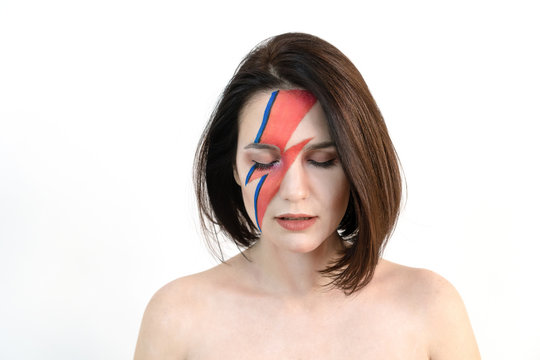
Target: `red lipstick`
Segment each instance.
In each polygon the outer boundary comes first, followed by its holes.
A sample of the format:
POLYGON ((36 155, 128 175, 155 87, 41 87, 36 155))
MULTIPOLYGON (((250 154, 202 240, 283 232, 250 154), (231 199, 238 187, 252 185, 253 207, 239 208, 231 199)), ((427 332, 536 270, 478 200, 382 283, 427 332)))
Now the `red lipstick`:
POLYGON ((315 223, 317 217, 315 216, 304 214, 284 214, 274 217, 280 226, 281 225, 285 229, 291 231, 301 231, 306 229, 315 223))

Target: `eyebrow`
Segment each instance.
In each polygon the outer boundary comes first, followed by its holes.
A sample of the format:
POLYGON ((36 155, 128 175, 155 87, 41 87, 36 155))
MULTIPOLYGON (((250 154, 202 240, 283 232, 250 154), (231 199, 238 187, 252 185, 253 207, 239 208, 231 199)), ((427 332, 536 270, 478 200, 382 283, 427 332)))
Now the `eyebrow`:
POLYGON ((305 151, 310 151, 328 148, 333 147, 335 147, 335 143, 332 141, 324 141, 326 142, 322 142, 313 144, 306 146, 305 151))
POLYGON ((280 151, 280 150, 277 146, 263 143, 250 143, 243 148, 246 149, 260 149, 267 150, 280 151))
MULTIPOLYGON (((277 146, 269 144, 261 143, 250 143, 243 148, 246 149, 260 149, 265 150, 280 151, 280 150, 277 146)), ((322 142, 309 145, 305 147, 305 151, 311 151, 328 148, 331 147, 335 147, 335 143, 332 141, 324 141, 326 142, 322 142)))

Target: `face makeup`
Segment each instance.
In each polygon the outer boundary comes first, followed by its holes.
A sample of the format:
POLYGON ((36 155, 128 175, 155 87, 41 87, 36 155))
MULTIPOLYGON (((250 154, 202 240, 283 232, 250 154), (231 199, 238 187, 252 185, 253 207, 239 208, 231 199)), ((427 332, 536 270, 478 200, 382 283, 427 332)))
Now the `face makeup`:
MULTIPOLYGON (((258 179, 254 200, 255 217, 257 226, 261 231, 262 222, 267 206, 279 189, 281 182, 287 171, 298 155, 311 138, 305 139, 285 150, 288 141, 300 122, 316 102, 316 98, 310 92, 303 90, 277 90, 272 93, 266 107, 260 127, 255 139, 249 146, 256 149, 258 145, 263 148, 274 146, 280 155, 280 161, 271 166, 255 163, 250 169, 246 177, 245 185, 258 179)), ((295 219, 277 220, 284 227, 289 230, 307 228, 315 220, 295 219)))
POLYGON ((314 250, 327 239, 338 236, 337 229, 347 207, 349 196, 349 183, 340 162, 335 144, 330 134, 328 121, 321 105, 312 94, 304 90, 280 90, 276 92, 260 92, 253 95, 245 105, 239 115, 238 139, 234 172, 236 182, 240 186, 245 208, 251 221, 260 229, 262 242, 295 252, 308 252, 314 250))

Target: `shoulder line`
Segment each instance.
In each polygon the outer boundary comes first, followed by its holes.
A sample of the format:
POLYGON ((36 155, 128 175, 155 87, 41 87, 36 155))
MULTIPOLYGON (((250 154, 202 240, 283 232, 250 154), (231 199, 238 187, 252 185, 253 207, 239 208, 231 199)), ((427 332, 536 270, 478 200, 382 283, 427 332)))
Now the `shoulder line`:
POLYGON ((400 284, 397 291, 401 294, 406 294, 406 298, 409 305, 414 306, 415 313, 419 316, 425 332, 430 356, 434 359, 453 359, 457 358, 480 359, 478 348, 463 300, 454 286, 442 276, 430 270, 418 268, 411 268, 388 262, 385 271, 400 284))
POLYGON ((167 359, 187 358, 190 336, 197 324, 197 282, 194 276, 187 276, 172 281, 157 290, 150 300, 145 310, 141 324, 135 352, 135 360, 142 360, 158 358, 167 359))

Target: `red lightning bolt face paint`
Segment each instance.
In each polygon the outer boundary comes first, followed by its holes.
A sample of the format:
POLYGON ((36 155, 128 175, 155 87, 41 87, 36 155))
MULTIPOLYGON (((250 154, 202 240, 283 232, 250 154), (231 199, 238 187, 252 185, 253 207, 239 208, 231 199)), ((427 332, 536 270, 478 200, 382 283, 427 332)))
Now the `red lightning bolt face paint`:
POLYGON ((255 193, 254 199, 255 217, 258 228, 261 230, 262 221, 268 205, 279 189, 281 182, 287 171, 303 148, 313 138, 307 138, 285 150, 286 145, 300 122, 317 101, 314 95, 305 90, 279 90, 272 93, 266 107, 260 128, 253 143, 270 144, 278 147, 281 154, 281 159, 279 163, 269 169, 261 169, 256 164, 252 166, 246 177, 245 184, 259 179, 255 193))

